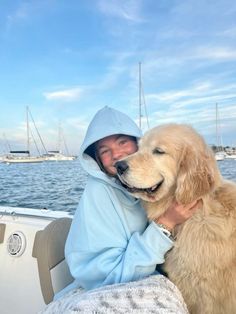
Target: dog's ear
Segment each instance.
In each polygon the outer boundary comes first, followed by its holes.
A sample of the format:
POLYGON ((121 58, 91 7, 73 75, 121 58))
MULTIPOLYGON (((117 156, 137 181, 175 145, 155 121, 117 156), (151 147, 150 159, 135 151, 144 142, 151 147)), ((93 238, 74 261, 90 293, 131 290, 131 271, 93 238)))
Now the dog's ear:
POLYGON ((179 166, 179 172, 177 178, 177 183, 175 196, 178 203, 187 204, 195 200, 200 198, 209 192, 213 187, 215 182, 214 177, 216 171, 215 160, 213 160, 214 156, 206 148, 206 151, 198 150, 195 148, 187 146, 183 151, 179 166))

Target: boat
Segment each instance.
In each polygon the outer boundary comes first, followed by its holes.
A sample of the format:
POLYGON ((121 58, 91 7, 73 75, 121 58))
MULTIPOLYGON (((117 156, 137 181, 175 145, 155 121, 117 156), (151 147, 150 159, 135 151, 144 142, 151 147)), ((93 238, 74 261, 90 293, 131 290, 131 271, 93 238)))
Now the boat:
POLYGON ((216 147, 215 158, 217 161, 221 161, 225 159, 226 154, 223 149, 222 140, 222 139, 219 133, 219 116, 218 109, 218 105, 216 102, 215 110, 216 118, 215 116, 216 130, 216 147))
POLYGON ((0 155, 0 164, 2 161, 3 163, 5 159, 5 155, 0 155))
POLYGON ((20 163, 36 163, 43 162, 44 160, 44 158, 40 156, 31 156, 29 152, 30 151, 10 151, 10 153, 6 155, 2 158, 2 162, 7 164, 20 163))
MULTIPOLYGON (((26 122, 27 142, 27 149, 25 150, 15 150, 17 151, 12 150, 2 158, 2 162, 9 164, 13 164, 13 163, 17 164, 22 163, 39 163, 44 161, 44 158, 39 154, 39 156, 32 156, 30 152, 30 135, 31 129, 30 131, 29 120, 29 115, 30 115, 35 127, 42 145, 46 153, 47 151, 40 135, 36 126, 33 117, 27 105, 26 110, 26 122)), ((34 140, 35 145, 38 152, 39 153, 39 151, 38 147, 34 138, 33 138, 34 140)), ((34 136, 31 132, 32 137, 34 136)))
POLYGON ((58 149, 56 150, 51 150, 47 152, 47 153, 43 155, 45 161, 72 161, 76 159, 78 157, 69 154, 69 150, 68 149, 63 131, 61 126, 59 123, 58 134, 58 149), (63 153, 61 148, 62 146, 63 143, 63 147, 66 153, 66 154, 63 153))
POLYGON ((231 159, 236 160, 236 154, 232 153, 233 154, 228 154, 228 152, 225 156, 225 159, 231 159))
POLYGON ((226 154, 225 158, 227 159, 231 159, 236 160, 236 148, 232 146, 231 147, 227 147, 226 150, 226 154))
POLYGON ((48 151, 45 146, 41 136, 38 130, 30 110, 28 106, 26 108, 26 120, 27 142, 27 149, 23 150, 13 151, 10 146, 6 138, 5 140, 9 149, 9 153, 6 154, 0 157, 0 161, 7 164, 20 163, 36 163, 52 161, 71 161, 75 160, 78 156, 70 155, 66 143, 61 127, 59 125, 58 144, 59 150, 52 150, 48 151), (38 138, 44 151, 44 154, 40 154, 40 151, 36 142, 29 124, 29 115, 37 133, 38 138), (36 148, 39 156, 32 156, 30 152, 30 134, 33 139, 36 148), (63 140, 65 150, 66 152, 66 156, 60 148, 63 140))
POLYGON ((47 154, 45 154, 43 155, 44 161, 72 161, 76 159, 76 156, 64 155, 61 151, 55 150, 57 151, 48 151, 47 154))
POLYGON ((0 259, 1 263, 0 274, 0 294, 1 314, 8 314, 12 313, 23 314, 32 314, 41 311, 52 301, 55 294, 74 280, 70 274, 69 270, 64 257, 64 247, 66 239, 72 219, 72 215, 67 212, 38 209, 11 207, 0 207, 0 259))
POLYGON ((217 161, 221 161, 225 159, 225 153, 220 151, 219 151, 215 153, 215 158, 217 161))

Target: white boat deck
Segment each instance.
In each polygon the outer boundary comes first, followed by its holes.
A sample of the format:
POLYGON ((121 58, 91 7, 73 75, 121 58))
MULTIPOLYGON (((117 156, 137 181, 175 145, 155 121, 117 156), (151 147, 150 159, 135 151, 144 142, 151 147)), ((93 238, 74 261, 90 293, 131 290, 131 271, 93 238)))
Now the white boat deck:
POLYGON ((64 245, 68 229, 70 219, 72 216, 69 212, 54 211, 42 209, 23 208, 13 207, 4 207, 0 206, 0 259, 1 263, 0 274, 0 296, 1 314, 32 314, 37 313, 45 307, 47 303, 51 301, 53 295, 67 285, 71 277, 68 273, 68 268, 64 259, 64 245), (47 260, 51 261, 56 256, 51 254, 52 250, 57 256, 60 251, 60 258, 55 265, 48 267, 47 260))

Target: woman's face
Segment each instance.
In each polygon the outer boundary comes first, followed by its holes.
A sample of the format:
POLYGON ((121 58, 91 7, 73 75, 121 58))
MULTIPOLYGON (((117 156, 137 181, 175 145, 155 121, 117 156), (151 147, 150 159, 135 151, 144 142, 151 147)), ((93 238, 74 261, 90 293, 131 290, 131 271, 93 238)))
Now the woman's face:
POLYGON ((120 135, 112 135, 99 140, 96 146, 97 154, 106 172, 110 174, 111 175, 116 175, 117 172, 115 167, 114 166, 117 161, 131 154, 135 153, 138 149, 137 144, 133 137, 119 134, 120 135))

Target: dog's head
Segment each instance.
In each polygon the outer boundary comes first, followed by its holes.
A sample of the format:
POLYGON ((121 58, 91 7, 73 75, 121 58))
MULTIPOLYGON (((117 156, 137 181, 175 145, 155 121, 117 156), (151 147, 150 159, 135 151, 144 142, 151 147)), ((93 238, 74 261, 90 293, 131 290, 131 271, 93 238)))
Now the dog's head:
POLYGON ((138 152, 116 163, 117 172, 120 180, 125 187, 137 197, 149 202, 157 202, 167 197, 175 198, 178 203, 187 204, 206 195, 220 180, 220 174, 212 151, 206 144, 201 136, 191 127, 187 125, 175 124, 169 124, 153 128, 145 134, 139 143, 139 148, 138 152))

